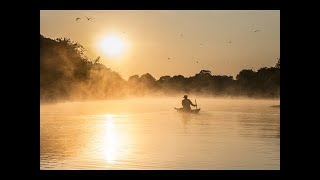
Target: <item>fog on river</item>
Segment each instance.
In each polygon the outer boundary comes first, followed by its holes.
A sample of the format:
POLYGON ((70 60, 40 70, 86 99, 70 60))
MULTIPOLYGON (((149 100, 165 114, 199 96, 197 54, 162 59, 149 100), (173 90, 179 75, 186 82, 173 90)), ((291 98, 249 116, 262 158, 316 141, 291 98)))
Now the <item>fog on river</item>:
POLYGON ((208 169, 212 170, 221 169, 280 169, 280 106, 280 100, 216 98, 196 97, 188 96, 194 103, 195 97, 200 110, 199 114, 184 114, 176 112, 175 107, 181 107, 182 97, 160 97, 138 98, 100 101, 70 102, 65 102, 40 105, 40 169, 169 169, 208 169))

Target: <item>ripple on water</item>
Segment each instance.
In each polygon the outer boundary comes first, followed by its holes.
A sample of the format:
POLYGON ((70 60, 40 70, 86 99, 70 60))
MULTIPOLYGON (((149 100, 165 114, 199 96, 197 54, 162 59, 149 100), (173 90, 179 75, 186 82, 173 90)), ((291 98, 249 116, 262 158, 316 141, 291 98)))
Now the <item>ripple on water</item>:
POLYGON ((47 106, 41 106, 40 134, 41 138, 40 169, 280 169, 280 115, 279 108, 270 108, 276 101, 235 101, 219 99, 196 99, 201 106, 201 112, 194 116, 182 116, 170 107, 165 107, 169 104, 178 104, 175 99, 162 105, 163 99, 157 99, 157 103, 148 101, 143 101, 144 106, 136 107, 137 102, 141 103, 136 99, 132 101, 124 101, 100 102, 96 105, 92 103, 70 104, 66 103, 47 106), (76 107, 81 107, 81 113, 78 113, 76 107), (139 109, 145 106, 145 110, 139 109), (157 107, 153 106, 158 103, 157 107))

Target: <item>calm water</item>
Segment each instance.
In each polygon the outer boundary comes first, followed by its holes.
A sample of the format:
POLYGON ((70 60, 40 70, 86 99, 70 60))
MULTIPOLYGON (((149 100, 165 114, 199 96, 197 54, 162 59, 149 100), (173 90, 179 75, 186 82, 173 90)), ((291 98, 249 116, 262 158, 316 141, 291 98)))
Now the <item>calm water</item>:
POLYGON ((280 169, 280 108, 270 106, 280 104, 279 100, 217 99, 213 98, 208 99, 202 98, 197 98, 197 102, 202 111, 196 115, 183 115, 176 112, 173 107, 180 107, 182 97, 177 98, 141 98, 125 100, 62 103, 41 105, 40 110, 40 169, 188 169, 280 169))

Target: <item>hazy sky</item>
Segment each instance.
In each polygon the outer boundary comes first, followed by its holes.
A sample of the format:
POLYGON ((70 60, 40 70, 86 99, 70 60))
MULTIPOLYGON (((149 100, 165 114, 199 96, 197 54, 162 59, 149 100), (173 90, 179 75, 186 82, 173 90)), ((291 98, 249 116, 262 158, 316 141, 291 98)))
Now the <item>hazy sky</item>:
POLYGON ((192 76, 204 69, 211 70, 214 75, 231 75, 235 77, 242 69, 258 69, 262 67, 269 67, 275 65, 280 54, 280 11, 276 10, 268 11, 224 11, 202 10, 136 11, 113 10, 101 11, 58 11, 46 10, 40 12, 40 33, 46 37, 53 38, 66 37, 83 45, 86 50, 86 54, 93 59, 101 55, 101 62, 111 69, 120 73, 126 80, 130 75, 150 73, 157 79, 164 75, 182 75, 186 77, 192 76), (117 56, 105 53, 100 42, 107 37, 118 39, 123 43, 124 47, 117 56), (86 16, 92 18, 87 21, 86 16), (76 21, 77 16, 82 19, 76 21))

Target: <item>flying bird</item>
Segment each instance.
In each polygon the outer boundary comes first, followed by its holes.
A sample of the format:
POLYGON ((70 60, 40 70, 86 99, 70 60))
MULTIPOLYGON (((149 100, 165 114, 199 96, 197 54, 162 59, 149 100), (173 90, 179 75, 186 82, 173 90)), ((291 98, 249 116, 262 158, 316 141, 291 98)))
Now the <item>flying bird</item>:
POLYGON ((87 20, 88 20, 92 19, 87 17, 86 16, 87 20))
POLYGON ((253 31, 255 32, 260 32, 259 28, 258 30, 253 31))
POLYGON ((76 18, 76 21, 80 20, 82 18, 76 18))

